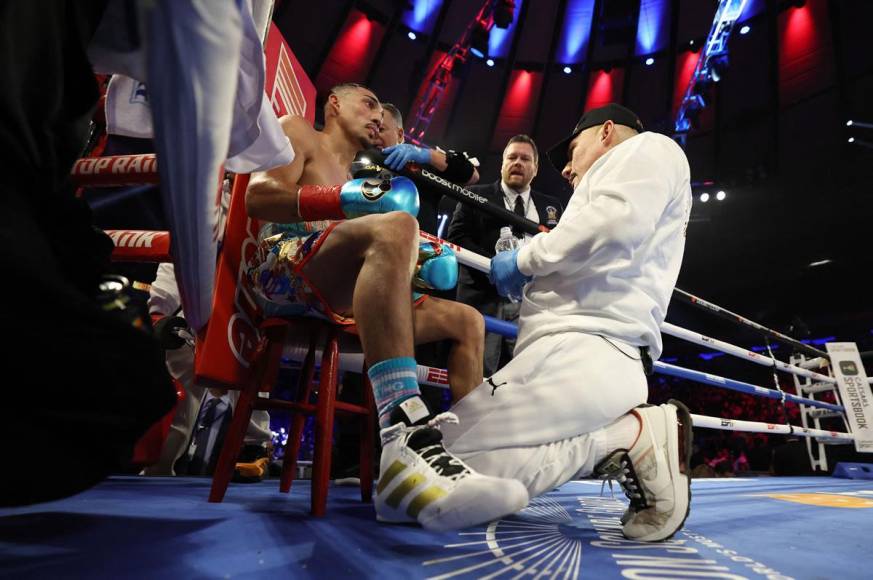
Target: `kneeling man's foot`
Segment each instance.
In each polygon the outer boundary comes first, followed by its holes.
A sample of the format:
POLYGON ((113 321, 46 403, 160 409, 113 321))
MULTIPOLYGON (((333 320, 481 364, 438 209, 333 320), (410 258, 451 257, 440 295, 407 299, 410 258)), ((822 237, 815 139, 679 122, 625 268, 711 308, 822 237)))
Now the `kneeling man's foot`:
POLYGON ((667 404, 656 406, 643 406, 633 410, 641 424, 640 435, 630 450, 619 449, 612 452, 594 468, 594 475, 619 482, 630 501, 630 507, 622 518, 622 531, 626 538, 643 541, 660 541, 668 539, 681 529, 690 509, 690 457, 692 445, 692 421, 690 411, 680 402, 672 400, 667 404))

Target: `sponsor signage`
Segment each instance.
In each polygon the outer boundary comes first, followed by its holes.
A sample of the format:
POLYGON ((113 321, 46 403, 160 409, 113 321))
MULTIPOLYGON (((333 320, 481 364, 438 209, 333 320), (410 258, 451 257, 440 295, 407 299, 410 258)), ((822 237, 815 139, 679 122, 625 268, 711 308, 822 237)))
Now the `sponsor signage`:
POLYGON ((873 418, 873 398, 864 367, 861 361, 856 343, 847 342, 835 342, 826 344, 829 355, 850 429, 854 437, 856 451, 862 452, 873 453, 873 428, 870 423, 873 418))

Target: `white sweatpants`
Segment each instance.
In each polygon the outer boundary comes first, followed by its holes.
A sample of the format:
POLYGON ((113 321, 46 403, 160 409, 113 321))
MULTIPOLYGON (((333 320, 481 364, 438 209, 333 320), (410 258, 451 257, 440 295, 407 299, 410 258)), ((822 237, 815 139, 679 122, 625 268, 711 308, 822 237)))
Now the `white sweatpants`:
POLYGON ((476 470, 484 474, 518 479, 526 485, 532 497, 551 490, 576 476, 589 475, 597 460, 606 453, 605 427, 646 401, 648 390, 638 348, 615 340, 576 332, 568 332, 544 337, 517 354, 505 367, 458 402, 450 409, 459 417, 459 424, 440 426, 448 449, 476 470))

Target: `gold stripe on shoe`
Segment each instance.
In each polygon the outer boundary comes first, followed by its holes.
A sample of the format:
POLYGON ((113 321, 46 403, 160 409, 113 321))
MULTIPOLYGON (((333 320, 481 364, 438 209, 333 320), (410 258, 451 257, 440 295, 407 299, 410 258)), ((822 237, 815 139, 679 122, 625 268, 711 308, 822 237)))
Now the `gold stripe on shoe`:
POLYGON ((395 460, 386 471, 384 475, 380 479, 377 485, 377 493, 382 493, 392 480, 407 467, 405 464, 397 460, 395 460))
POLYGON ((416 518, 422 509, 423 509, 433 502, 447 495, 447 492, 441 488, 437 487, 429 487, 413 499, 408 506, 407 513, 411 518, 416 518))
POLYGON ((424 475, 420 474, 414 473, 401 482, 392 492, 386 500, 386 504, 392 508, 396 509, 404 497, 412 491, 416 487, 425 482, 427 479, 424 475))

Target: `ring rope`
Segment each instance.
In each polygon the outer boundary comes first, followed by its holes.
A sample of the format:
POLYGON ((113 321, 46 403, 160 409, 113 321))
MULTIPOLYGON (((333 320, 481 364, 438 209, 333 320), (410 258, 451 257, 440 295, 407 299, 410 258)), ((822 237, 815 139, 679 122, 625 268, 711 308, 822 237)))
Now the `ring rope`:
POLYGON ((768 343, 767 347, 770 352, 770 357, 690 330, 679 327, 668 322, 664 322, 661 327, 662 333, 702 346, 710 347, 721 352, 756 363, 763 366, 772 366, 784 372, 822 382, 835 383, 836 381, 833 377, 812 371, 805 368, 787 363, 776 359, 768 343))
POLYGON ((802 397, 788 393, 780 392, 767 388, 707 373, 656 361, 654 365, 654 370, 663 374, 684 378, 719 388, 735 391, 771 399, 780 400, 783 394, 787 400, 793 403, 816 407, 844 413, 846 408, 839 405, 802 397))
POLYGON ((830 358, 828 353, 824 352, 789 336, 785 335, 712 303, 702 299, 678 288, 674 288, 674 296, 678 297, 685 302, 699 308, 716 314, 740 325, 752 328, 775 340, 791 346, 797 350, 816 357, 830 358))

